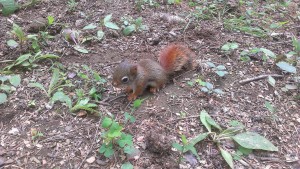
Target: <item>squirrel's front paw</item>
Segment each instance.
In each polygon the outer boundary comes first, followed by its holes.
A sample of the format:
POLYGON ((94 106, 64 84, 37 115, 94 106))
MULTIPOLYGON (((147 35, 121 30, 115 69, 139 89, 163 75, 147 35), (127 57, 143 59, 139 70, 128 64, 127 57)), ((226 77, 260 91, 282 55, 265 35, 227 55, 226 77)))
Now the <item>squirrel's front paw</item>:
POLYGON ((128 100, 131 101, 135 100, 137 97, 137 95, 136 95, 132 93, 132 95, 131 93, 128 97, 128 100))

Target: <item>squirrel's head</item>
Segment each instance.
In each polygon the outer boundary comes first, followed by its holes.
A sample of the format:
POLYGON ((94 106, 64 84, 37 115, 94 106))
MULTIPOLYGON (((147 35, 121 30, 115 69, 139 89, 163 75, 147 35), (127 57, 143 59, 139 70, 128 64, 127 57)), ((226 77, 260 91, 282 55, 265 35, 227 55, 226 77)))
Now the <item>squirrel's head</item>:
POLYGON ((122 62, 115 68, 113 75, 113 83, 112 81, 113 86, 118 87, 126 86, 131 85, 131 84, 135 79, 137 75, 137 65, 135 64, 130 63, 130 62, 126 60, 122 62))

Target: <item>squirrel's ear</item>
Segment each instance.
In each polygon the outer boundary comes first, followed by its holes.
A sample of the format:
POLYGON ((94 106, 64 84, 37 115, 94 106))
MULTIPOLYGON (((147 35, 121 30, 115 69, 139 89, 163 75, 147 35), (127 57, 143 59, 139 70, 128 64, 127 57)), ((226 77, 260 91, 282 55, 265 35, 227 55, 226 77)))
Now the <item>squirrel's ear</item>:
POLYGON ((132 65, 130 68, 130 73, 133 74, 137 74, 137 65, 132 65))

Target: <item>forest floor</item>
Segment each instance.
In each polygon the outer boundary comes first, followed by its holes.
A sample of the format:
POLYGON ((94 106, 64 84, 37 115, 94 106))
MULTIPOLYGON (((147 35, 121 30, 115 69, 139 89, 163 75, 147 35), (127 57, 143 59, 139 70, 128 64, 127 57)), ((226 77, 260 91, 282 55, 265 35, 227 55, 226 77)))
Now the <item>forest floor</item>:
MULTIPOLYGON (((206 1, 201 2, 185 1, 175 4, 164 1, 139 0, 133 1, 111 0, 94 1, 88 0, 73 1, 45 0, 34 5, 23 8, 8 16, 0 15, 0 44, 1 70, 11 64, 20 56, 29 53, 33 55, 38 51, 58 55, 60 59, 43 59, 30 65, 21 64, 1 72, 1 78, 9 77, 8 72, 21 76, 21 83, 12 87, 7 81, 1 85, 9 86, 6 103, 0 104, 0 168, 122 168, 130 167, 129 162, 136 168, 204 168, 217 169, 230 168, 222 156, 212 135, 194 145, 200 160, 188 152, 183 154, 171 146, 173 142, 181 144, 183 134, 188 140, 208 131, 200 120, 200 112, 206 110, 212 119, 224 129, 242 123, 245 131, 254 132, 264 137, 277 147, 278 151, 253 150, 249 155, 243 155, 235 142, 229 140, 219 142, 222 148, 234 156, 234 168, 289 168, 300 169, 300 126, 299 85, 295 81, 296 73, 286 73, 275 64, 281 61, 299 63, 299 52, 293 43, 292 38, 300 39, 300 14, 299 1, 284 3, 273 1, 206 1), (114 67, 124 59, 135 61, 145 58, 157 59, 159 51, 172 42, 179 42, 190 48, 195 54, 199 67, 195 70, 184 72, 176 76, 161 90, 155 94, 147 93, 140 97, 141 105, 134 105, 123 96, 122 91, 112 86, 111 81, 114 67), (101 123, 105 117, 110 117, 124 128, 121 132, 132 135, 135 155, 130 156, 114 143, 114 155, 108 159, 98 151, 103 142, 103 134, 106 130, 101 123), (87 108, 69 109, 66 103, 57 101, 52 104, 55 91, 62 91, 72 100, 72 106, 77 105, 80 99, 92 104, 87 108), (16 37, 12 35, 13 23, 19 25, 26 35, 37 34, 37 43, 40 49, 34 49, 33 40, 28 39, 21 45, 16 37), (60 71, 57 83, 68 84, 48 91, 55 69, 60 71), (227 74, 221 78, 206 62, 226 67, 227 74), (49 16, 54 17, 54 23, 41 31, 37 21, 43 22, 49 16), (136 23, 136 30, 126 37, 123 32, 124 26, 136 23), (213 84, 213 89, 221 89, 223 93, 217 92, 203 92, 203 83, 213 84), (36 87, 30 87, 30 83, 37 82, 45 86, 46 92, 36 87), (253 79, 245 83, 240 81, 250 78, 254 78, 262 75, 266 77, 257 80, 253 79), (15 47, 6 43, 13 38, 19 45, 15 47), (126 117, 135 118, 135 123, 123 122, 126 117), (112 17, 106 26, 103 19, 111 13, 112 17), (81 48, 76 51, 74 41, 78 41, 81 48), (68 39, 61 29, 67 30, 67 34, 74 38, 68 39), (110 29, 114 22, 121 29, 110 29), (142 24, 135 19, 142 17, 142 24), (48 31, 52 38, 44 34, 48 31), (90 113, 92 108, 97 113, 90 113), (77 30, 80 37, 75 36, 77 30), (267 75, 275 75, 272 79, 267 75), (100 76, 94 76, 96 71, 100 76)), ((300 66, 294 66, 299 71, 300 66)))

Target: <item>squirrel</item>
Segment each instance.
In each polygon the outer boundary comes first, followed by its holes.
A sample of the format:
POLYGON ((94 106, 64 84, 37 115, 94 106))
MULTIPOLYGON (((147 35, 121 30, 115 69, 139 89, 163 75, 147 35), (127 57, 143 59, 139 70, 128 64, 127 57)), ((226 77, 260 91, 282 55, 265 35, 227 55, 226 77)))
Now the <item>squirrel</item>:
POLYGON ((131 63, 130 61, 126 60, 120 63, 115 69, 113 73, 113 80, 112 85, 119 88, 125 88, 126 93, 129 93, 128 98, 129 101, 135 100, 139 95, 142 95, 145 90, 150 86, 150 92, 155 93, 167 83, 169 76, 185 68, 189 69, 193 69, 195 67, 193 59, 195 55, 192 51, 183 45, 179 44, 171 44, 166 47, 162 49, 159 55, 158 59, 159 63, 153 60, 149 59, 143 59, 136 63, 131 63))

